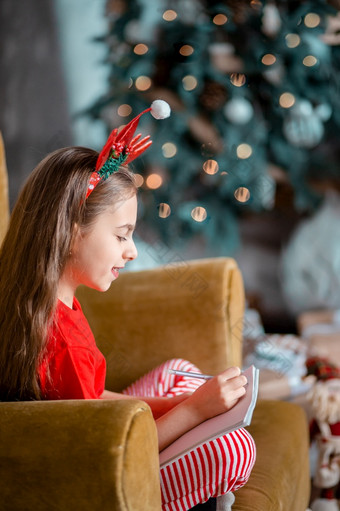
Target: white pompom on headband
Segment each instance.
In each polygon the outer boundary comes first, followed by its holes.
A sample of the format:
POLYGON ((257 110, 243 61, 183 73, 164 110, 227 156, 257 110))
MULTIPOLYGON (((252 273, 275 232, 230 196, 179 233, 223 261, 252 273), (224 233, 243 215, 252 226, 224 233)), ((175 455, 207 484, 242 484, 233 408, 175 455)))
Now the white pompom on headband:
POLYGON ((158 120, 167 118, 171 115, 171 110, 169 104, 163 100, 156 100, 152 102, 151 107, 151 114, 154 118, 158 120))
POLYGON ((98 157, 95 171, 91 174, 87 190, 86 199, 101 180, 104 180, 119 169, 121 165, 126 165, 139 156, 152 144, 149 135, 141 139, 141 134, 134 136, 135 131, 138 125, 139 120, 142 115, 148 112, 157 120, 164 119, 170 116, 171 112, 170 106, 163 100, 154 100, 149 108, 142 112, 129 122, 119 133, 117 128, 112 131, 98 157))

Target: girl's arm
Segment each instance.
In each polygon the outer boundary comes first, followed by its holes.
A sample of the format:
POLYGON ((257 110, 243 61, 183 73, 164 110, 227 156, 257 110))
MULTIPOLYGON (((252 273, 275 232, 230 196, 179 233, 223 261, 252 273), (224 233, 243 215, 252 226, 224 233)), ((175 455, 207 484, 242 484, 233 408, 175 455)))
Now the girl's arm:
POLYGON ((145 402, 150 406, 153 416, 155 420, 157 419, 188 398, 192 394, 188 393, 184 393, 180 395, 172 397, 158 397, 136 396, 132 396, 124 394, 112 392, 105 389, 102 395, 101 394, 101 399, 113 399, 111 400, 120 399, 139 399, 145 402))
MULTIPOLYGON (((245 393, 246 377, 242 375, 239 367, 231 367, 222 373, 209 380, 198 388, 191 394, 185 394, 171 398, 153 397, 147 397, 141 396, 140 399, 148 403, 151 408, 156 421, 158 436, 159 450, 161 451, 180 436, 205 420, 220 414, 232 408, 236 403, 245 393)), ((138 396, 132 396, 111 392, 105 390, 100 398, 107 399, 138 399, 138 396)))

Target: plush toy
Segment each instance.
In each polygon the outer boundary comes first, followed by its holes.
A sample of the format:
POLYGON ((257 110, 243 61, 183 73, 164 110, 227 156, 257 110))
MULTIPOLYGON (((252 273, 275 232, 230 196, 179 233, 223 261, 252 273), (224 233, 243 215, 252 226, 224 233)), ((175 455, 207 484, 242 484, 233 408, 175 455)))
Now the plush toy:
POLYGON ((312 511, 339 511, 340 485, 339 487, 340 477, 340 369, 327 359, 319 357, 313 357, 306 360, 307 374, 313 374, 316 378, 316 382, 308 396, 311 406, 313 414, 313 418, 310 430, 312 440, 315 439, 317 443, 318 453, 318 459, 313 481, 314 486, 321 489, 320 496, 313 502, 311 507, 312 511))

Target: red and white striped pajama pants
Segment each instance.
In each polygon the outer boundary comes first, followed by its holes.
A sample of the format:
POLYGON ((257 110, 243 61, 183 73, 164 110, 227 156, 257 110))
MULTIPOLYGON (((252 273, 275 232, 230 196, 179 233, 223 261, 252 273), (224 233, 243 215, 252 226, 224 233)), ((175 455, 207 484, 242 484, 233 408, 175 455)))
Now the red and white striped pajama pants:
MULTIPOLYGON (((241 428, 237 430, 205 443, 196 448, 160 470, 162 505, 162 511, 185 511, 200 503, 207 501, 211 497, 217 497, 226 493, 235 491, 244 485, 247 481, 255 461, 256 451, 253 439, 245 429, 241 428)), ((199 379, 191 378, 170 374, 168 368, 180 370, 199 372, 197 368, 189 362, 182 359, 172 359, 154 369, 124 390, 123 393, 136 396, 162 396, 170 397, 187 392, 192 392, 204 382, 199 379)))

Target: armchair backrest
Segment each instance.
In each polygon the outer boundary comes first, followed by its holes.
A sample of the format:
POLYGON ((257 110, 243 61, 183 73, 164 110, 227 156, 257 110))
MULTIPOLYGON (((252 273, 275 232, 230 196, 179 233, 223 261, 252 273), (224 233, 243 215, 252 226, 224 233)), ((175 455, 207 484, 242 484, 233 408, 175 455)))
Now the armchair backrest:
POLYGON ((235 261, 230 258, 222 257, 171 264, 150 270, 123 273, 112 285, 109 291, 102 293, 84 288, 79 290, 78 297, 95 336, 98 347, 103 352, 107 362, 107 374, 106 389, 119 391, 154 367, 168 359, 175 358, 189 359, 205 372, 215 374, 232 365, 242 365, 242 336, 244 305, 244 293, 242 277, 235 261))

